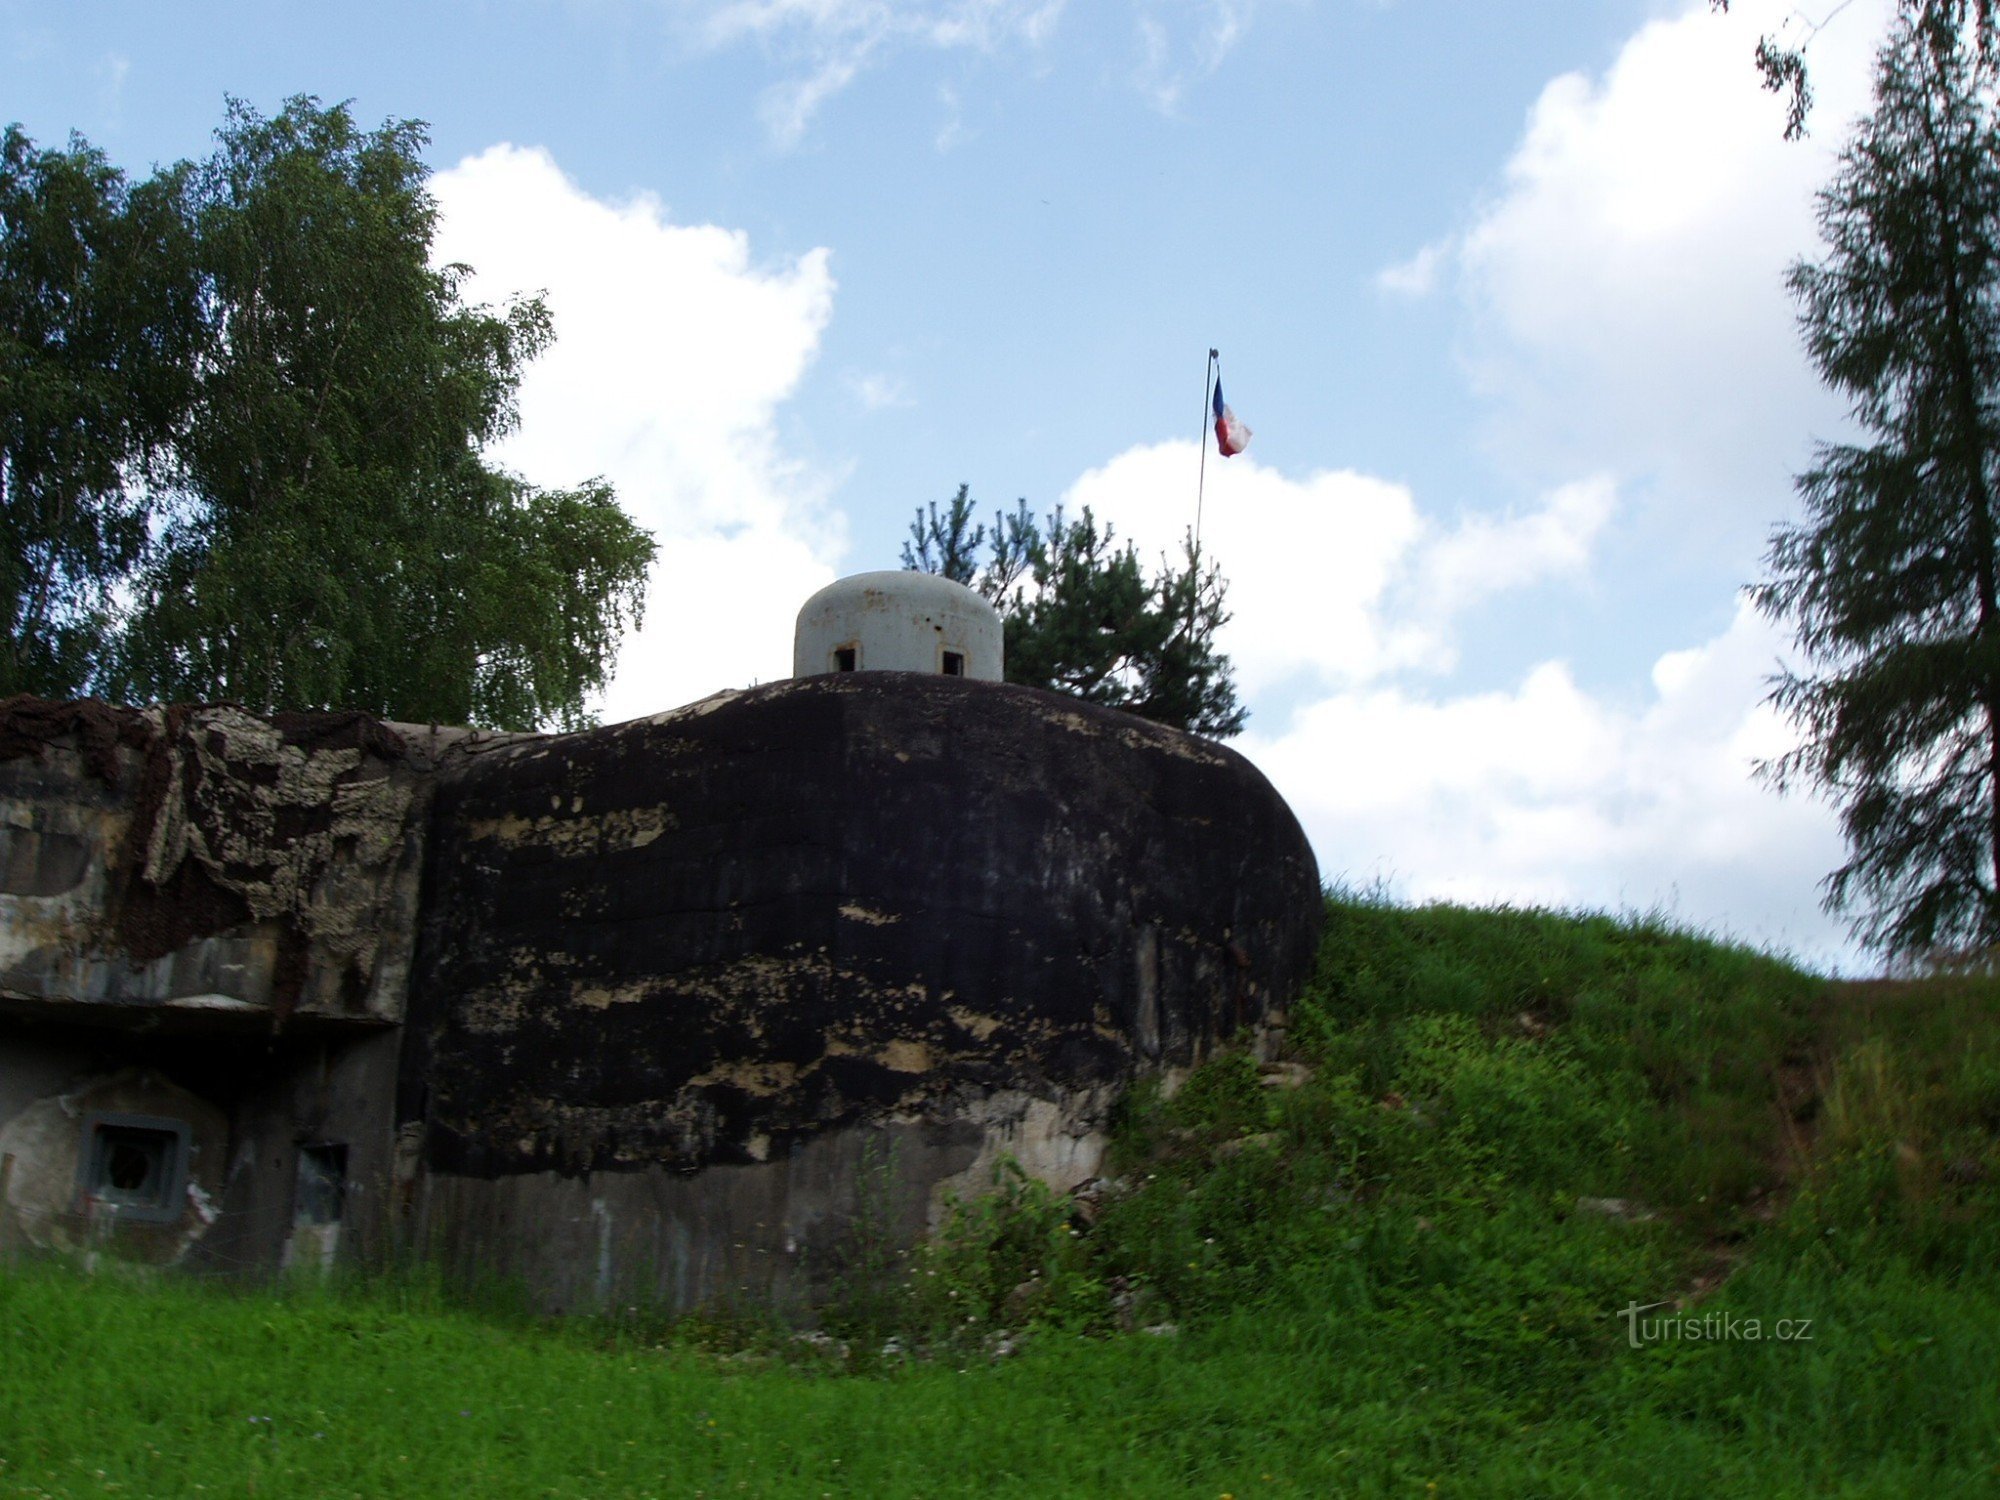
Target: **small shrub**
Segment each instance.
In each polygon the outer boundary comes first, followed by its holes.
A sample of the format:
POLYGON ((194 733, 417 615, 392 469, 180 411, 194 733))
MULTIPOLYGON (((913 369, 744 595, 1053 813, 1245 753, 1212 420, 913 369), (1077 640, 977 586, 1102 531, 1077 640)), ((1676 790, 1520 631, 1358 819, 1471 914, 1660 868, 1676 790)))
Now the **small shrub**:
POLYGON ((1093 1273, 1080 1230, 1071 1222, 1072 1204, 1026 1172, 1013 1158, 1004 1156, 995 1164, 993 1190, 976 1198, 950 1200, 941 1226, 911 1259, 904 1324, 912 1336, 925 1344, 952 1349, 981 1344, 998 1331, 1050 1330, 1076 1332, 1103 1328, 1110 1317, 1106 1289, 1093 1273))

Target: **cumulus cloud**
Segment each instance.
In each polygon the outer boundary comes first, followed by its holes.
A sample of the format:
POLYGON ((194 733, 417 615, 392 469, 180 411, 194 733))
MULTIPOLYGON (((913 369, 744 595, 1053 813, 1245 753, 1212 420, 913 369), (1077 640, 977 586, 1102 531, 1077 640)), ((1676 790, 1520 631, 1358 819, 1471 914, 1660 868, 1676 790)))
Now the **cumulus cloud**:
MULTIPOLYGON (((1223 567, 1235 616, 1224 639, 1244 690, 1254 693, 1307 670, 1315 677, 1361 680, 1408 661, 1414 645, 1389 633, 1380 608, 1385 593, 1421 530, 1414 499, 1405 487, 1350 471, 1322 471, 1297 480, 1244 456, 1209 463, 1202 523, 1202 548, 1223 567)), ((1192 442, 1175 441, 1132 448, 1078 478, 1061 501, 1072 515, 1087 507, 1150 558, 1166 553, 1178 559, 1184 535, 1194 522, 1193 490, 1199 456, 1192 442)))
MULTIPOLYGON (((1685 1, 1637 31, 1602 75, 1565 74, 1542 89, 1495 187, 1456 230, 1376 274, 1378 290, 1412 298, 1450 287, 1467 317, 1460 342, 1492 450, 1514 474, 1551 487, 1524 514, 1469 518, 1442 530, 1419 519, 1402 576, 1378 595, 1377 637, 1419 642, 1418 660, 1449 659, 1456 621, 1423 614, 1424 599, 1475 598, 1564 578, 1615 590, 1615 576, 1593 577, 1592 548, 1615 529, 1625 556, 1683 544, 1726 570, 1747 572, 1812 437, 1833 435, 1842 418, 1801 355, 1783 277, 1789 263, 1818 253, 1812 203, 1849 121, 1867 107, 1872 58, 1891 8, 1888 0, 1848 4, 1813 38, 1814 138, 1804 145, 1782 141, 1783 101, 1762 92, 1749 57, 1769 15, 1685 1)), ((1329 874, 1365 880, 1384 873, 1409 897, 1672 908, 1679 916, 1850 967, 1861 962, 1838 923, 1818 911, 1818 881, 1843 858, 1832 810, 1808 798, 1779 798, 1749 774, 1794 741, 1762 699, 1784 647, 1779 629, 1741 609, 1722 634, 1656 657, 1644 682, 1587 688, 1568 662, 1525 663, 1515 680, 1473 692, 1399 670, 1340 684, 1281 721, 1255 717, 1243 744, 1299 809, 1329 874)))
POLYGON ((1465 695, 1427 695, 1396 684, 1357 688, 1326 696, 1277 730, 1254 722, 1238 746, 1266 772, 1300 816, 1328 877, 1364 883, 1383 877, 1406 898, 1664 910, 1681 920, 1793 951, 1812 961, 1854 961, 1839 926, 1817 909, 1816 882, 1841 858, 1840 841, 1826 808, 1805 798, 1780 798, 1752 779, 1753 766, 1792 744, 1791 729, 1763 703, 1764 683, 1783 647, 1769 624, 1745 607, 1713 641, 1660 658, 1647 696, 1625 704, 1586 693, 1561 662, 1537 664, 1510 688, 1465 695))
MULTIPOLYGON (((1888 0, 1853 5, 1816 36, 1810 58, 1817 104, 1809 143, 1782 140, 1783 101, 1761 90, 1749 57, 1767 17, 1745 5, 1724 16, 1690 0, 1678 14, 1643 26, 1601 78, 1568 73, 1545 86, 1505 169, 1501 190, 1476 213, 1451 250, 1477 328, 1469 344, 1472 380, 1490 404, 1492 437, 1509 457, 1545 473, 1613 466, 1626 481, 1645 480, 1672 494, 1676 508, 1711 522, 1749 521, 1758 536, 1783 505, 1805 435, 1838 421, 1838 406, 1821 393, 1801 354, 1782 277, 1791 261, 1816 252, 1812 201, 1850 119, 1867 107, 1872 57, 1889 9, 1888 0)), ((1418 260, 1382 273, 1384 283, 1415 283, 1418 260)))
MULTIPOLYGON (((1561 660, 1527 665, 1513 683, 1485 690, 1455 688, 1449 674, 1469 610, 1508 591, 1535 591, 1557 608, 1553 590, 1589 586, 1595 547, 1619 513, 1617 486, 1604 474, 1558 486, 1520 509, 1442 519, 1426 513, 1408 488, 1347 470, 1290 477, 1245 456, 1209 465, 1202 544, 1228 576, 1234 617, 1220 635, 1254 717, 1237 746, 1268 774, 1301 817, 1326 875, 1364 882, 1385 874, 1407 898, 1668 909, 1681 919, 1794 950, 1815 961, 1853 960, 1836 925, 1817 910, 1816 881, 1840 859, 1839 840, 1827 808, 1808 799, 1781 799, 1752 778, 1754 764, 1790 749, 1793 732, 1762 701, 1784 651, 1779 631, 1745 606, 1715 639, 1659 656, 1642 685, 1593 691, 1561 660)), ((1071 513, 1086 505, 1149 555, 1174 549, 1192 519, 1185 501, 1199 456, 1190 442, 1135 447, 1081 477, 1063 496, 1071 513)))
MULTIPOLYGON (((1657 657, 1644 683, 1593 690, 1562 660, 1528 664, 1511 683, 1478 691, 1456 686, 1450 675, 1470 610, 1507 592, 1527 592, 1559 609, 1558 589, 1590 587, 1595 549, 1620 512, 1617 487, 1606 474, 1566 483, 1516 510, 1437 518, 1406 487, 1346 470, 1291 477, 1245 456, 1209 465, 1202 544, 1227 575, 1234 617, 1219 636, 1254 715, 1237 746, 1267 773, 1300 816, 1327 877, 1364 883, 1386 875, 1402 897, 1655 910, 1824 962, 1857 962, 1838 925, 1818 911, 1816 882, 1840 860, 1840 842, 1828 808, 1807 798, 1782 799, 1752 778, 1753 765, 1789 750, 1793 731, 1764 704, 1767 680, 1786 652, 1778 630, 1745 606, 1714 639, 1657 657)), ((1193 518, 1185 501, 1199 456, 1190 442, 1135 447, 1081 477, 1063 496, 1071 513, 1086 505, 1149 555, 1174 549, 1193 518)))
MULTIPOLYGON (((1230 581, 1231 620, 1220 636, 1246 695, 1289 683, 1362 683, 1399 670, 1443 671, 1454 663, 1453 622, 1472 606, 1503 591, 1579 576, 1616 500, 1611 482, 1601 477, 1561 487, 1528 511, 1501 515, 1470 514, 1447 526, 1422 514, 1408 487, 1351 471, 1320 471, 1296 479, 1245 455, 1208 463, 1201 545, 1230 581)), ((1080 477, 1062 497, 1072 515, 1087 507, 1150 557, 1179 554, 1194 517, 1190 494, 1200 457, 1192 443, 1177 441, 1132 448, 1080 477)))
POLYGON ((789 674, 791 620, 799 601, 829 580, 845 543, 843 519, 828 500, 834 479, 786 455, 775 433, 774 411, 798 387, 831 314, 834 283, 823 249, 779 265, 757 265, 744 234, 711 225, 675 225, 658 199, 642 196, 614 204, 583 193, 544 151, 501 145, 469 158, 431 182, 442 211, 435 254, 476 268, 469 296, 494 303, 521 292, 545 291, 555 320, 556 343, 527 370, 520 392, 521 425, 496 451, 496 460, 544 486, 570 485, 597 474, 612 480, 625 507, 659 542, 643 632, 627 640, 603 711, 612 720, 662 710, 722 688, 789 674))
POLYGON ((1606 474, 1557 487, 1533 510, 1495 515, 1474 512, 1435 536, 1422 551, 1416 587, 1417 607, 1452 615, 1495 594, 1552 579, 1583 575, 1593 546, 1616 507, 1616 487, 1606 474))

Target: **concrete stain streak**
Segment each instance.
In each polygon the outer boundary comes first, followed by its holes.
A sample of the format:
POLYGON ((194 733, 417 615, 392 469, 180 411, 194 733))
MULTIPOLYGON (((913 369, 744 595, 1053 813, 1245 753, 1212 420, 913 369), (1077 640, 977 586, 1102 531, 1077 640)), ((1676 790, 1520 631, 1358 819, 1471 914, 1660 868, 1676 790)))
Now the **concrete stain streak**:
POLYGON ((902 920, 899 915, 874 910, 860 905, 846 904, 838 908, 839 915, 846 920, 864 923, 873 926, 883 926, 892 925, 902 920))
POLYGON ((644 848, 676 825, 673 813, 663 806, 620 809, 597 816, 561 808, 529 819, 517 813, 473 821, 466 829, 467 837, 493 841, 512 848, 543 848, 563 858, 590 858, 621 849, 644 848))

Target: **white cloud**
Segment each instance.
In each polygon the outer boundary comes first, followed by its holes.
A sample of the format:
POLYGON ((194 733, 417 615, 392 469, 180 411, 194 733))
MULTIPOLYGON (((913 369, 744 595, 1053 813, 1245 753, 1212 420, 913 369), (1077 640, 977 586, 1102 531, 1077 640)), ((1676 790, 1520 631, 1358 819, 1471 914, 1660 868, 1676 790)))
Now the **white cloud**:
POLYGON ((759 115, 774 144, 786 149, 798 143, 823 103, 846 88, 859 73, 874 45, 862 40, 851 49, 823 59, 809 75, 777 84, 765 91, 759 106, 759 115))
POLYGON ((1459 696, 1426 696, 1398 686, 1361 687, 1333 694, 1299 712, 1282 731, 1254 723, 1238 743, 1289 800, 1316 847, 1324 876, 1364 883, 1385 875, 1406 898, 1669 910, 1681 920, 1796 951, 1812 960, 1852 959, 1837 924, 1817 910, 1816 881, 1841 858, 1838 834, 1827 808, 1808 800, 1778 797, 1751 778, 1753 764, 1788 747, 1792 731, 1760 700, 1782 645, 1769 625, 1745 606, 1722 636, 1660 660, 1648 699, 1625 706, 1587 694, 1562 663, 1539 664, 1510 689, 1459 696))
MULTIPOLYGON (((1350 471, 1321 471, 1295 480, 1245 455, 1207 463, 1202 545, 1228 578, 1233 618, 1220 637, 1249 696, 1298 678, 1317 683, 1361 683, 1401 670, 1441 671, 1453 665, 1452 624, 1466 609, 1502 591, 1583 575, 1593 543, 1612 512, 1616 493, 1602 476, 1558 488, 1532 511, 1501 516, 1471 514, 1446 527, 1421 515, 1407 487, 1350 471)), ((1191 443, 1176 441, 1130 449, 1077 479, 1062 499, 1071 514, 1087 506, 1150 559, 1164 552, 1178 558, 1184 532, 1193 524, 1198 455, 1191 443)))
MULTIPOLYGON (((1789 748, 1792 732, 1761 701, 1782 650, 1778 631, 1745 607, 1718 638, 1657 658, 1648 681, 1626 692, 1586 690, 1566 662, 1540 662, 1497 690, 1454 690, 1447 677, 1469 609, 1504 592, 1592 586, 1593 549, 1620 512, 1616 487, 1602 474, 1554 488, 1525 509, 1442 521, 1424 513, 1408 488, 1347 470, 1291 478, 1246 456, 1209 463, 1202 544, 1228 577, 1234 618, 1220 636, 1254 716, 1237 746, 1263 768, 1301 817, 1327 876, 1366 881, 1386 872, 1408 898, 1669 909, 1680 919, 1795 950, 1812 960, 1855 962, 1836 925, 1817 910, 1816 881, 1839 860, 1839 840, 1826 807, 1779 797, 1752 779, 1752 766, 1789 748), (1308 690, 1287 717, 1287 686, 1308 690)), ((1078 479, 1063 496, 1071 514, 1086 504, 1149 556, 1175 547, 1192 518, 1197 453, 1190 442, 1134 447, 1078 479)))
POLYGON ((873 411, 908 407, 915 404, 904 381, 892 375, 851 371, 845 376, 845 384, 858 403, 866 410, 873 411))
POLYGON ((1202 61, 1212 71, 1233 49, 1247 31, 1255 8, 1252 0, 1208 0, 1209 23, 1201 40, 1202 61))
POLYGON ((794 75, 766 89, 759 111, 774 144, 787 149, 800 140, 824 104, 855 81, 867 68, 906 48, 992 53, 1014 43, 1037 51, 1049 42, 1064 10, 1065 0, 708 0, 684 7, 684 25, 695 45, 714 50, 754 42, 774 53, 794 75))
POLYGON ((1476 513, 1464 517, 1451 531, 1437 535, 1423 551, 1416 594, 1432 614, 1452 615, 1495 594, 1555 578, 1584 575, 1593 546, 1616 507, 1616 489, 1608 476, 1599 475, 1556 488, 1537 510, 1500 516, 1476 513))
MULTIPOLYGON (((1446 677, 1468 609, 1503 592, 1589 584, 1593 548, 1619 512, 1616 489, 1605 475, 1561 485, 1521 511, 1438 520, 1423 513, 1408 488, 1348 471, 1291 478, 1245 457, 1209 463, 1203 544, 1228 576, 1234 618, 1221 635, 1254 716, 1237 746, 1264 770, 1301 818, 1326 876, 1365 882, 1385 873, 1407 898, 1669 910, 1678 919, 1794 950, 1812 961, 1856 963, 1836 924, 1817 910, 1816 881, 1841 858, 1831 813, 1810 799, 1781 799, 1751 777, 1754 763, 1784 753, 1793 733, 1762 701, 1783 649, 1778 631, 1745 605, 1716 639, 1657 658, 1648 681, 1627 693, 1586 691, 1566 662, 1541 662, 1493 691, 1454 690, 1446 677), (1284 685, 1303 679, 1313 691, 1287 718, 1284 685)), ((1149 555, 1174 546, 1192 517, 1195 446, 1169 443, 1131 449, 1079 478, 1063 498, 1072 513, 1085 504, 1149 555)))
MULTIPOLYGON (((1784 512, 1805 443, 1841 420, 1801 355, 1782 275, 1792 260, 1817 254, 1812 202, 1849 120, 1867 106, 1872 57, 1890 0, 1849 4, 1813 41, 1814 139, 1805 146, 1781 140, 1784 102, 1761 92, 1750 53, 1770 17, 1686 0, 1633 35, 1603 76, 1563 75, 1541 91, 1495 192, 1458 229, 1376 274, 1378 290, 1415 299, 1451 282, 1471 317, 1463 348, 1496 454, 1532 482, 1600 476, 1558 484, 1526 512, 1437 525, 1417 511, 1366 567, 1360 621, 1342 634, 1384 644, 1369 671, 1336 678, 1287 719, 1260 715, 1240 742, 1298 810, 1328 875, 1364 881, 1386 874, 1405 897, 1654 908, 1823 961, 1860 965, 1839 924, 1818 910, 1818 881, 1843 858, 1835 816, 1819 801, 1775 796, 1750 771, 1793 745, 1793 731, 1763 703, 1783 633, 1744 606, 1715 639, 1657 656, 1647 679, 1624 690, 1587 691, 1567 662, 1540 662, 1499 688, 1455 691, 1435 672, 1451 663, 1464 609, 1484 596, 1566 580, 1594 588, 1592 548, 1615 523, 1626 546, 1697 545, 1728 567, 1784 512)), ((1276 611, 1299 621, 1318 605, 1311 591, 1276 611)))
POLYGON ((1380 290, 1397 295, 1416 299, 1428 296, 1435 288, 1440 275, 1453 251, 1453 241, 1442 239, 1425 245, 1406 260, 1383 268, 1376 274, 1375 283, 1380 290))
MULTIPOLYGON (((1769 17, 1747 5, 1718 16, 1704 0, 1687 0, 1676 15, 1641 28, 1601 79, 1568 73, 1546 85, 1505 170, 1503 189, 1476 216, 1455 247, 1463 284, 1478 325, 1469 360, 1476 387, 1491 403, 1496 446, 1532 473, 1604 468, 1666 487, 1680 512, 1759 534, 1783 508, 1806 435, 1837 421, 1838 407, 1820 392, 1801 354, 1782 274, 1793 259, 1816 252, 1811 201, 1850 118, 1866 107, 1872 55, 1888 0, 1853 5, 1815 38, 1810 62, 1818 103, 1808 144, 1782 140, 1784 101, 1762 91, 1750 54, 1769 17)), ((1414 283, 1425 253, 1382 278, 1414 283)))
POLYGON ((830 317, 834 287, 826 252, 817 249, 785 265, 757 266, 743 233, 712 226, 675 225, 659 202, 647 196, 616 204, 592 198, 564 176, 546 152, 502 145, 467 159, 431 182, 443 213, 434 253, 477 269, 470 297, 496 302, 519 292, 546 291, 556 327, 556 344, 528 368, 520 390, 521 428, 501 444, 495 457, 537 483, 560 487, 600 473, 613 482, 625 507, 659 542, 643 632, 627 640, 604 711, 613 720, 670 708, 724 687, 789 675, 791 621, 799 602, 830 579, 845 542, 843 519, 828 501, 833 479, 786 456, 775 435, 774 411, 798 386, 830 317))
POLYGON ((711 44, 721 46, 750 37, 802 34, 824 40, 859 39, 875 41, 898 36, 939 48, 967 46, 985 49, 1015 35, 1035 45, 1050 36, 1066 0, 713 0, 698 8, 700 30, 711 44))
MULTIPOLYGON (((795 146, 811 128, 823 106, 867 72, 899 54, 915 50, 997 56, 1015 48, 1039 55, 1049 46, 1067 9, 1067 0, 684 0, 671 10, 687 40, 698 49, 717 50, 753 44, 763 49, 787 75, 764 91, 758 109, 772 143, 783 150, 795 146)), ((1131 0, 1138 55, 1131 83, 1157 109, 1171 114, 1189 87, 1217 70, 1249 31, 1259 0, 1131 0)), ((960 117, 955 97, 947 100, 947 120, 935 136, 938 151, 948 150, 959 138, 960 117)))
MULTIPOLYGON (((1363 680, 1410 661, 1418 645, 1412 638, 1397 639, 1385 626, 1380 607, 1390 584, 1422 531, 1413 498, 1407 488, 1349 471, 1321 471, 1296 481, 1245 456, 1208 462, 1201 532, 1204 554, 1217 560, 1230 583, 1229 604, 1235 614, 1223 637, 1242 687, 1252 694, 1303 672, 1330 680, 1363 680)), ((1087 506, 1150 559, 1164 552, 1178 558, 1183 535, 1194 523, 1198 453, 1192 443, 1177 441, 1132 448, 1080 477, 1062 497, 1071 515, 1087 506)))
POLYGON ((1134 84, 1157 110, 1170 114, 1176 109, 1190 84, 1215 73, 1247 32, 1254 16, 1257 0, 1141 0, 1134 21, 1139 57, 1133 76, 1134 84), (1170 26, 1160 17, 1163 11, 1191 17, 1192 25, 1170 26))
POLYGON ((1141 15, 1134 20, 1140 58, 1134 70, 1134 84, 1159 111, 1169 113, 1177 106, 1182 86, 1181 78, 1171 65, 1169 40, 1165 27, 1151 16, 1141 15))

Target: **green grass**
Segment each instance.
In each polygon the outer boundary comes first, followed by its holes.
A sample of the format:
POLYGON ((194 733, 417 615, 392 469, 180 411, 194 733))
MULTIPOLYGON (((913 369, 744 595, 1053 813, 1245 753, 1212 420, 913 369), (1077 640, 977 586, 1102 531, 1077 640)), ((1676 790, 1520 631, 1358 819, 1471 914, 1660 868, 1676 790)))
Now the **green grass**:
POLYGON ((1172 1097, 1142 1087, 1122 1107, 1112 1170, 1123 1184, 1081 1234, 1066 1203, 1016 1176, 958 1214, 927 1252, 877 1265, 827 1321, 850 1359, 755 1322, 539 1321, 488 1298, 475 1306, 420 1274, 351 1288, 255 1292, 26 1266, 0 1277, 0 1494, 173 1496, 1462 1495, 2000 1495, 2000 982, 1967 979, 1833 986, 1765 957, 1649 923, 1517 911, 1413 910, 1336 898, 1315 984, 1291 1014, 1289 1057, 1312 1071, 1300 1088, 1272 1088, 1247 1054, 1218 1056, 1172 1097), (1619 1308, 1654 1302, 1652 1339, 1631 1348, 1619 1308), (1810 1338, 1776 1339, 1777 1320, 1810 1321, 1810 1338), (1757 1320, 1765 1337, 1695 1338, 1757 1320), (1590 1210, 1579 1199, 1624 1199, 1624 1217, 1590 1210), (1020 1352, 993 1357, 1001 1327, 1020 1352))

